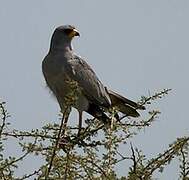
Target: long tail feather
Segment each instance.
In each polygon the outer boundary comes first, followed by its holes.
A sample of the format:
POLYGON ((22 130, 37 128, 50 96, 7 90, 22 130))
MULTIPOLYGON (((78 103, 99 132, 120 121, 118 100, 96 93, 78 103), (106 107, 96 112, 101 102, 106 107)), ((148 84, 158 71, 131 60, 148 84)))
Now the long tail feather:
POLYGON ((137 109, 144 110, 145 110, 145 107, 136 103, 137 102, 134 102, 116 93, 111 90, 107 90, 108 93, 112 102, 112 106, 116 106, 120 112, 129 116, 136 117, 140 116, 140 115, 137 111, 137 109))

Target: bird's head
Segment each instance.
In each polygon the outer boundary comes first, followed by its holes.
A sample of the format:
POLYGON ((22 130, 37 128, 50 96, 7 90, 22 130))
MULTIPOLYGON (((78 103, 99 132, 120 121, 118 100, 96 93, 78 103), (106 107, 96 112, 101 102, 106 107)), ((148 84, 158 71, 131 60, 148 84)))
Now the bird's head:
POLYGON ((61 48, 68 46, 72 47, 71 46, 71 43, 72 39, 76 36, 80 36, 79 32, 74 26, 70 25, 62 25, 64 26, 60 26, 56 28, 52 36, 51 42, 51 46, 56 47, 63 47, 61 48))

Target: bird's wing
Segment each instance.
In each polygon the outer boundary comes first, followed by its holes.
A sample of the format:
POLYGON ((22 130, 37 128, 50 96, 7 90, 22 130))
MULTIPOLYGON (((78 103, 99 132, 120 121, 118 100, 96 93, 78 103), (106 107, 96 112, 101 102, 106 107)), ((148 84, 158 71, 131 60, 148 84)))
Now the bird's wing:
POLYGON ((111 101, 109 96, 107 93, 105 88, 92 69, 81 57, 75 55, 74 58, 74 60, 70 62, 71 64, 73 75, 73 79, 77 82, 79 86, 82 90, 82 93, 86 96, 88 100, 95 104, 104 106, 109 107, 111 103, 111 101))

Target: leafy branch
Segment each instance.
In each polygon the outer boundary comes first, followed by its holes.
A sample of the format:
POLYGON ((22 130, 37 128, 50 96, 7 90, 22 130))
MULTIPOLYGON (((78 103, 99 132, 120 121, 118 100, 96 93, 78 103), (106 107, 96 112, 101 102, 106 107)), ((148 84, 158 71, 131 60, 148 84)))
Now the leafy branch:
MULTIPOLYGON (((115 112, 112 110, 110 125, 105 125, 97 119, 89 119, 85 120, 85 128, 82 129, 79 136, 77 134, 78 127, 72 127, 68 126, 65 128, 69 113, 61 118, 61 123, 47 124, 41 128, 28 131, 19 131, 15 129, 11 129, 7 121, 10 116, 5 108, 5 103, 0 103, 0 166, 0 179, 29 179, 33 178, 42 179, 101 179, 140 180, 151 180, 155 171, 163 172, 163 168, 172 161, 175 157, 179 157, 180 161, 180 178, 185 180, 189 178, 189 161, 188 159, 189 137, 178 138, 175 142, 170 145, 168 149, 149 160, 142 151, 133 146, 132 139, 134 136, 139 135, 140 130, 151 126, 158 117, 160 113, 158 110, 153 110, 147 113, 145 118, 134 119, 126 116, 121 116, 118 121, 114 117, 115 112), (19 162, 24 162, 28 156, 36 156, 44 161, 42 164, 33 171, 20 177, 16 177, 14 169, 19 168, 19 162), (13 156, 5 157, 4 153, 7 147, 3 144, 10 139, 17 142, 23 153, 18 157, 13 156), (116 170, 120 163, 127 167, 130 166, 129 171, 122 177, 119 176, 116 170), (128 149, 130 148, 131 152, 125 155, 121 153, 120 146, 123 146, 128 149), (133 165, 129 165, 131 161, 133 165)), ((150 103, 163 97, 171 90, 169 89, 165 89, 162 91, 146 97, 142 96, 140 103, 142 105, 152 104, 150 103)))

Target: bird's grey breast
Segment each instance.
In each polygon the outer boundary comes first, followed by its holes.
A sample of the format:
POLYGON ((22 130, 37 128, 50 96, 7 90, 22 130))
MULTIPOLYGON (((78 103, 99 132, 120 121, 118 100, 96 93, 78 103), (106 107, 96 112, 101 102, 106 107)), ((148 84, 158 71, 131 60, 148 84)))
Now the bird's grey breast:
POLYGON ((70 103, 80 111, 86 110, 88 107, 88 102, 86 98, 82 95, 80 87, 79 88, 77 81, 73 80, 73 76, 75 73, 75 69, 73 63, 74 60, 71 55, 67 54, 50 54, 44 59, 43 64, 43 71, 47 84, 54 94, 59 102, 62 108, 63 107, 66 100, 69 99, 73 99, 74 102, 70 103))
POLYGON ((51 53, 46 56, 43 62, 42 67, 43 73, 47 82, 47 84, 53 92, 55 87, 64 83, 65 79, 66 72, 65 70, 65 66, 63 60, 61 62, 61 57, 59 55, 51 53))

